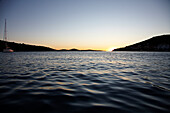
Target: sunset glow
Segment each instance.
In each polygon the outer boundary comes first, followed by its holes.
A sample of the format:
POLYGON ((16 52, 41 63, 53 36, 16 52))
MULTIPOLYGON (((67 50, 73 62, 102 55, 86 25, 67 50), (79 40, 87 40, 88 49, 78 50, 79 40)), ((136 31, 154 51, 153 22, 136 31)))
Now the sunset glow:
POLYGON ((167 0, 49 0, 0 0, 0 39, 3 39, 4 23, 6 17, 7 21, 8 39, 9 41, 39 45, 43 45, 57 49, 68 49, 72 48, 83 49, 93 49, 106 50, 110 51, 116 47, 123 47, 128 45, 133 44, 142 40, 150 38, 153 36, 158 35, 169 33, 170 29, 170 12, 170 2, 167 0))
POLYGON ((116 50, 116 47, 112 47, 110 48, 106 51, 110 51, 110 52, 114 50, 115 48, 116 50))

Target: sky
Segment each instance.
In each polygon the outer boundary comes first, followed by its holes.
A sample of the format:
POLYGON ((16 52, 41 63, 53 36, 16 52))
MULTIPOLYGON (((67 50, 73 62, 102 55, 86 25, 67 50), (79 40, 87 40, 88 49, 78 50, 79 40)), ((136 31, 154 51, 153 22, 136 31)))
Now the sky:
POLYGON ((29 44, 40 45, 47 46, 56 49, 69 49, 73 48, 82 49, 90 49, 107 50, 111 48, 117 48, 122 47, 136 43, 145 40, 154 36, 165 34, 170 34, 170 0, 0 0, 0 39, 3 39, 5 18, 7 19, 7 28, 8 40, 10 41, 29 44))

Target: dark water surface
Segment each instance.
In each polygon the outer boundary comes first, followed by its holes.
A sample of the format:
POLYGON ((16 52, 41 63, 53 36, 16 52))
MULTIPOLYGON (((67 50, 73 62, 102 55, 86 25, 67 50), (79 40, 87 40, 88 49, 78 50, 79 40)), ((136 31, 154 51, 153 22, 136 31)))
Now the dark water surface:
POLYGON ((13 53, 0 53, 0 103, 1 113, 90 113, 88 112, 97 113, 163 113, 170 112, 170 52, 17 52, 13 53))

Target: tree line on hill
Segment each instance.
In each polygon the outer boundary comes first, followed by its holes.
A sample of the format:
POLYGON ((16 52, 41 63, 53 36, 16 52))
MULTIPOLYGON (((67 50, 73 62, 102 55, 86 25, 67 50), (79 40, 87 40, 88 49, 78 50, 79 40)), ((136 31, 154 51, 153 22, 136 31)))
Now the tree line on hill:
POLYGON ((128 46, 121 48, 119 48, 112 51, 170 51, 170 35, 159 35, 161 36, 156 36, 144 41, 128 46))
POLYGON ((0 51, 2 52, 5 47, 5 43, 6 44, 12 49, 16 52, 21 51, 56 51, 56 50, 51 48, 42 46, 30 45, 22 43, 8 42, 1 40, 0 41, 0 51))

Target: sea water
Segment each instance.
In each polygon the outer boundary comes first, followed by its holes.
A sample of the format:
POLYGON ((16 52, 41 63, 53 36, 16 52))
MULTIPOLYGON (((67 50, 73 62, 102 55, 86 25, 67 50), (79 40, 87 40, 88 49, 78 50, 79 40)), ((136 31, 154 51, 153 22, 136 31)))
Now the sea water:
POLYGON ((0 103, 1 113, 90 113, 88 112, 97 113, 159 113, 170 112, 170 52, 16 52, 12 53, 0 53, 0 103))

